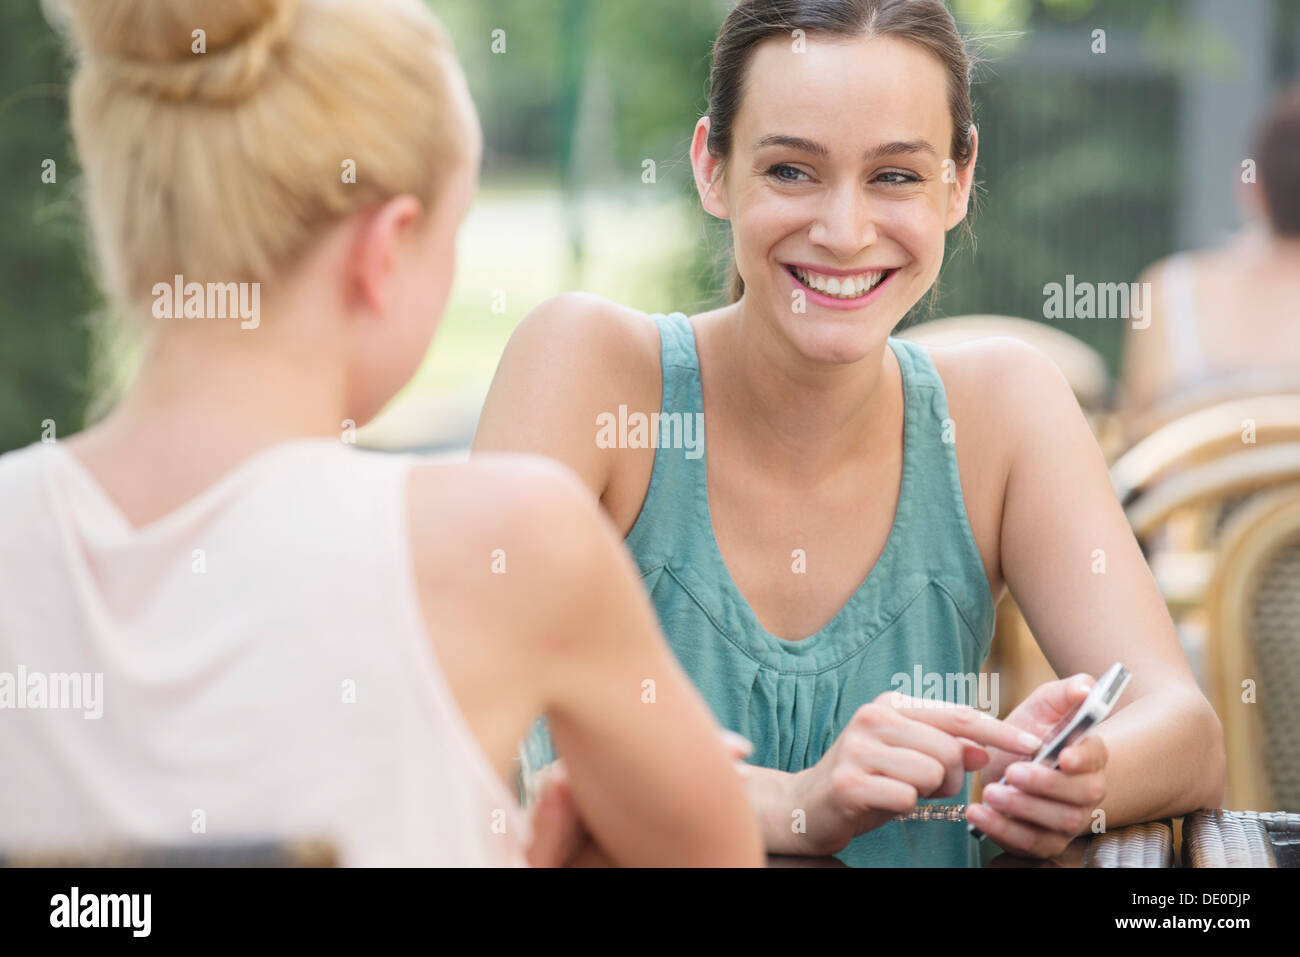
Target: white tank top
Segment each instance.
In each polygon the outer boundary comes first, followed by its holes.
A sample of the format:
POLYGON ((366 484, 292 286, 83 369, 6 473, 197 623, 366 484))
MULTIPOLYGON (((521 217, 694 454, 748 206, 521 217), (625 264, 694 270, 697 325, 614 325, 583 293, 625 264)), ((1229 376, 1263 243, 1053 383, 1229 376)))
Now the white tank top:
POLYGON ((415 458, 357 451, 334 439, 300 439, 261 450, 183 506, 137 530, 77 459, 58 443, 39 444, 0 456, 0 765, 0 851, 75 850, 113 845, 164 845, 183 848, 245 840, 326 838, 343 865, 522 865, 529 823, 469 731, 438 665, 420 610, 410 554, 405 481, 415 458))
POLYGON ((1166 263, 1164 277, 1167 302, 1166 317, 1168 326, 1166 339, 1177 378, 1170 391, 1175 392, 1208 378, 1208 366, 1202 349, 1196 304, 1195 275, 1190 255, 1184 251, 1171 257, 1166 263))

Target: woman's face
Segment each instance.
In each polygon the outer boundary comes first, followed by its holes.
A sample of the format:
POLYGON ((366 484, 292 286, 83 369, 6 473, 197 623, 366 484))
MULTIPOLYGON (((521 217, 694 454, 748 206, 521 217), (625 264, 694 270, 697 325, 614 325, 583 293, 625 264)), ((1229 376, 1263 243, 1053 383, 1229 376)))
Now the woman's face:
POLYGON ((771 316, 799 352, 813 360, 840 363, 856 361, 878 346, 935 281, 942 261, 946 230, 963 220, 974 162, 959 170, 949 159, 952 136, 945 67, 920 46, 889 38, 828 39, 811 35, 800 53, 785 36, 760 44, 749 63, 742 102, 733 124, 731 152, 713 189, 706 189, 716 164, 700 146, 699 128, 693 153, 705 208, 731 221, 736 256, 748 307, 771 316))

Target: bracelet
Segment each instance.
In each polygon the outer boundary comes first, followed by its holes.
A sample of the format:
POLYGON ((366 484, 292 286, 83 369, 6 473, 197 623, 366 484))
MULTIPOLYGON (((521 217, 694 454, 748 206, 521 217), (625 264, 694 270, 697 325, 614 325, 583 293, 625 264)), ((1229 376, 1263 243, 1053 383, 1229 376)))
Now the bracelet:
POLYGON ((956 805, 921 805, 908 814, 895 815, 894 821, 936 821, 959 822, 967 820, 965 814, 967 805, 963 804, 956 805))

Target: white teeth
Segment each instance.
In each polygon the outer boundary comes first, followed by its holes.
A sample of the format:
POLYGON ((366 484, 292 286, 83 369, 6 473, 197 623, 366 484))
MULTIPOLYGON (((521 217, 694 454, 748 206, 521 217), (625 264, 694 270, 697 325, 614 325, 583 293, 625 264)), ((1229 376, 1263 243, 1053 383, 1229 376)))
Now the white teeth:
POLYGON ((887 274, 886 270, 872 271, 846 277, 837 277, 808 272, 797 267, 793 269, 797 278, 806 285, 834 298, 849 299, 861 297, 880 283, 887 274))

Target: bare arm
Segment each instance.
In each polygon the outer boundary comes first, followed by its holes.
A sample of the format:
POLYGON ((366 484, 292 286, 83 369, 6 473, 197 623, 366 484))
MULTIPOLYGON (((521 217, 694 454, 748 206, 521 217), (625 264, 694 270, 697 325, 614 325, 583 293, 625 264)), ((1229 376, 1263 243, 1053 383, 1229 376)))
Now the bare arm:
POLYGON ((1219 805, 1223 794, 1225 758, 1221 724, 1196 683, 1163 600, 1113 492, 1104 460, 1065 379, 1048 359, 1030 347, 1006 339, 1000 370, 989 379, 1012 384, 997 400, 1009 431, 1011 454, 1001 531, 1001 561, 1005 578, 1030 627, 1058 675, 1100 674, 1115 661, 1123 661, 1134 675, 1117 711, 1102 727, 1105 797, 1101 804, 1108 828, 1219 805))
POLYGON ((435 648, 469 725, 500 769, 534 714, 544 712, 567 763, 573 800, 592 835, 615 863, 629 865, 757 865, 763 862, 759 830, 716 723, 664 642, 631 560, 589 493, 568 470, 536 456, 487 456, 464 466, 433 466, 415 470, 410 489, 417 572, 424 587, 424 607, 435 648))
POLYGON ((662 386, 658 332, 649 318, 597 297, 568 292, 539 304, 520 324, 503 354, 481 414, 473 447, 475 453, 493 451, 533 452, 553 458, 572 468, 604 506, 620 532, 625 535, 641 506, 653 461, 653 449, 602 448, 596 443, 598 415, 617 412, 619 405, 646 412, 659 410, 662 386))

